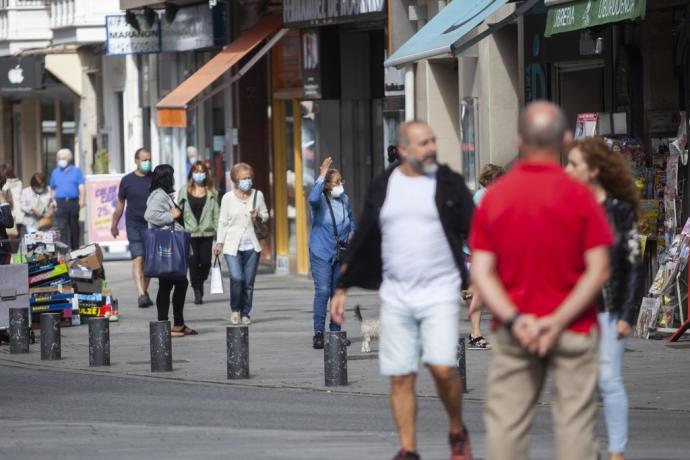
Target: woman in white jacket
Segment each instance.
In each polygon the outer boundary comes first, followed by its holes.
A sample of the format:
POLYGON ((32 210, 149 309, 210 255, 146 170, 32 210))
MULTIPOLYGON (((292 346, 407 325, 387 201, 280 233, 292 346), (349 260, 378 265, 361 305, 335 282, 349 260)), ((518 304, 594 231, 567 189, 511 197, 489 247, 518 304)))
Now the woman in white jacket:
POLYGON ((23 216, 22 224, 25 226, 27 233, 32 233, 38 230, 45 230, 52 227, 52 219, 54 215, 56 206, 48 187, 46 176, 42 173, 35 173, 31 178, 29 187, 24 188, 21 193, 20 206, 23 216))
POLYGON ((250 315, 252 307, 254 283, 258 267, 261 245, 254 229, 254 221, 267 222, 269 215, 262 192, 257 190, 253 189, 253 168, 245 163, 239 163, 232 167, 231 176, 235 188, 224 195, 221 202, 217 235, 217 242, 214 252, 215 256, 224 253, 230 276, 231 293, 230 298, 231 315, 230 320, 232 324, 251 324, 250 315))

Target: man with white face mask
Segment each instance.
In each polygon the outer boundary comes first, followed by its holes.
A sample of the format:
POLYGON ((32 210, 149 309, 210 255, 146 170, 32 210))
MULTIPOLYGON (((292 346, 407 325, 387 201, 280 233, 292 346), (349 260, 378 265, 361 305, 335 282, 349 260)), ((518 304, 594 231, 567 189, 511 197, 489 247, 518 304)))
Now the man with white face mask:
POLYGON ((60 240, 72 249, 77 249, 80 244, 79 215, 80 211, 85 205, 85 181, 82 171, 76 166, 72 164, 73 156, 69 149, 64 148, 57 151, 57 166, 51 174, 50 185, 57 204, 57 210, 55 216, 56 225, 60 233, 60 240))
POLYGON ((345 268, 331 304, 331 317, 340 325, 343 321, 348 288, 357 286, 367 289, 379 289, 382 304, 380 319, 379 364, 381 373, 391 378, 391 404, 400 439, 401 449, 394 458, 398 460, 419 460, 416 443, 416 406, 415 385, 420 359, 431 372, 449 418, 449 440, 452 460, 471 460, 469 436, 463 424, 461 415, 462 383, 457 372, 456 349, 459 334, 461 286, 469 282, 464 261, 463 245, 469 230, 474 204, 463 178, 446 166, 437 164, 436 139, 432 130, 424 121, 410 121, 400 127, 398 149, 400 161, 393 164, 370 184, 359 225, 344 262, 345 268))
MULTIPOLYGON (((335 169, 330 169, 333 161, 329 156, 323 162, 320 169, 320 175, 309 195, 309 202, 312 214, 312 225, 309 242, 310 261, 315 290, 313 309, 314 330, 313 343, 313 348, 320 349, 324 346, 324 334, 328 303, 339 280, 342 258, 346 247, 355 229, 349 197, 344 193, 344 184, 341 173, 335 169)), ((340 331, 340 325, 331 321, 329 327, 330 331, 340 331)))

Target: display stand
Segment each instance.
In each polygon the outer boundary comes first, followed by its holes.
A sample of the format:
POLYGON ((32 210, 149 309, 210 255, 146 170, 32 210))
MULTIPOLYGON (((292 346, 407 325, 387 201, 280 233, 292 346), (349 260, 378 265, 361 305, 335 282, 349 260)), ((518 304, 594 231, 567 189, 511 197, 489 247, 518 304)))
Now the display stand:
MULTIPOLYGON (((684 322, 683 319, 684 317, 682 309, 682 303, 679 303, 680 312, 682 325, 677 329, 669 339, 669 342, 677 342, 690 328, 690 319, 686 318, 684 322)), ((690 296, 687 303, 689 309, 688 313, 690 317, 690 296)), ((688 270, 688 283, 690 286, 690 270, 688 270)))

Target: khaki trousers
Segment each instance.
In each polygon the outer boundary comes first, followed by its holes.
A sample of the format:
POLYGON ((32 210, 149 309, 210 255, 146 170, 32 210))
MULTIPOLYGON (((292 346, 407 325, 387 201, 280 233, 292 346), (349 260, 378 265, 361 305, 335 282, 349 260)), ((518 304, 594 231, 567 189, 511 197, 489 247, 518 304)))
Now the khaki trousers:
POLYGON ((554 384, 554 398, 552 406, 556 445, 556 459, 561 460, 596 460, 598 455, 598 443, 595 430, 597 413, 596 398, 598 367, 598 339, 596 333, 585 335, 564 332, 555 347, 547 357, 541 358, 524 350, 505 328, 497 328, 491 339, 493 357, 489 371, 487 400, 484 417, 487 430, 486 460, 528 460, 529 434, 539 397, 546 379, 548 368, 552 368, 554 384))

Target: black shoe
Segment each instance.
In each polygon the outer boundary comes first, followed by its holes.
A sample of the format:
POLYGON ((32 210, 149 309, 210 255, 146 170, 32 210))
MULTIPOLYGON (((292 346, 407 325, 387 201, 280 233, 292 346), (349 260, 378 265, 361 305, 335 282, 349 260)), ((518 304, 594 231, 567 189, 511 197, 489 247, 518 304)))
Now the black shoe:
POLYGON ((316 349, 323 349, 324 347, 324 337, 322 332, 315 332, 313 339, 313 348, 316 349))
POLYGON ((401 449, 396 455, 393 459, 394 460, 421 460, 421 457, 415 452, 406 451, 405 449, 401 449))
POLYGON ((149 307, 154 305, 154 303, 151 299, 147 291, 144 296, 145 296, 146 300, 146 307, 149 307))
POLYGON ((152 305, 149 304, 150 298, 148 301, 146 295, 142 295, 138 297, 138 307, 141 308, 146 308, 152 305))
POLYGON ((195 305, 199 305, 203 304, 203 290, 201 289, 195 288, 194 291, 194 303, 195 305))

